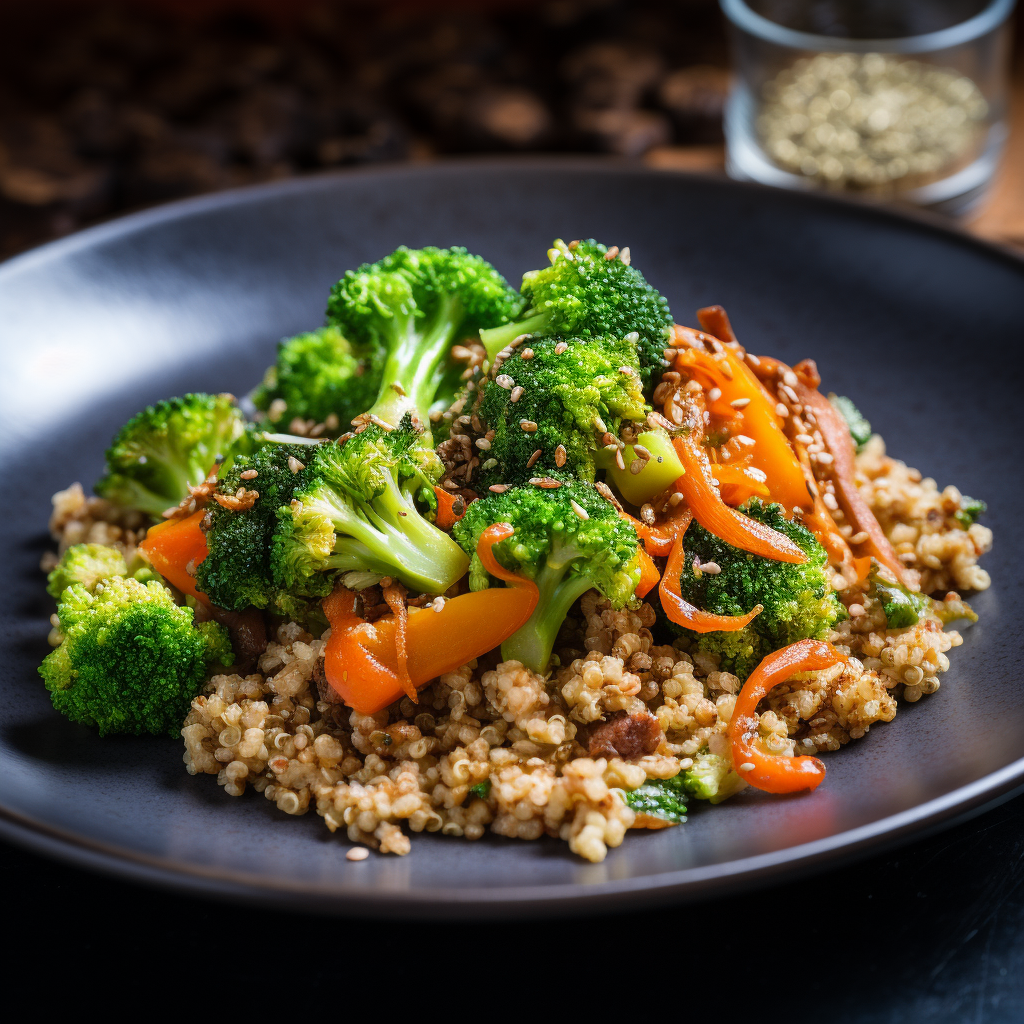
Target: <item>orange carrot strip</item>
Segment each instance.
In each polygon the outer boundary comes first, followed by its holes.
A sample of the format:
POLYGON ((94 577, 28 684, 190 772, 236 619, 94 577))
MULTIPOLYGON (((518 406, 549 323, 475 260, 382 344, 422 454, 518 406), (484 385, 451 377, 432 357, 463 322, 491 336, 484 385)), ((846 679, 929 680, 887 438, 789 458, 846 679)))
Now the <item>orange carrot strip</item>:
POLYGON ((831 644, 819 640, 805 639, 774 652, 765 657, 744 684, 737 699, 728 728, 734 766, 750 785, 767 792, 779 794, 815 789, 825 777, 825 765, 817 758, 808 756, 786 757, 765 754, 754 742, 758 734, 759 720, 756 711, 757 705, 775 686, 784 682, 797 672, 818 670, 849 660, 831 644))
POLYGON ((719 496, 706 453, 693 433, 674 437, 673 442, 686 472, 677 483, 695 517, 703 527, 727 543, 762 557, 795 564, 803 563, 808 559, 798 545, 777 531, 742 514, 726 505, 719 496))
POLYGON ((206 512, 200 510, 184 519, 166 521, 150 527, 144 540, 139 546, 152 565, 154 569, 184 593, 193 596, 208 607, 211 603, 207 597, 196 589, 194 577, 188 572, 204 560, 208 553, 206 539, 200 525, 206 512))

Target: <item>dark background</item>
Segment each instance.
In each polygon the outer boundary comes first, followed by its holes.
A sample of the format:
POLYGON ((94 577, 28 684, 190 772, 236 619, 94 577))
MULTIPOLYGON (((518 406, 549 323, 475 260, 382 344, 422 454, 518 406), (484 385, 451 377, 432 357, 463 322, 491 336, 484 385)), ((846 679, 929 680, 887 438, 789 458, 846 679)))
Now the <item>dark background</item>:
MULTIPOLYGON (((0 3, 0 258, 110 216, 182 196, 322 169, 385 161, 427 160, 471 152, 578 151, 713 167, 719 160, 728 53, 717 5, 709 0, 548 0, 542 3, 138 3, 129 5, 0 3)), ((408 1017, 438 1010, 483 1016, 502 1004, 528 1014, 584 1013, 579 1003, 610 992, 633 997, 630 1015, 711 1013, 722 1019, 911 1022, 1016 1022, 1024 1020, 1023 796, 944 833, 860 863, 716 902, 577 921, 465 923, 355 921, 294 915, 145 890, 0 845, 8 951, 3 971, 15 988, 55 981, 87 1009, 116 998, 133 980, 149 990, 144 1007, 181 995, 201 1013, 233 1015, 241 991, 263 999, 265 1016, 300 1014, 312 993, 341 1015, 368 998, 367 1014, 408 1017)))

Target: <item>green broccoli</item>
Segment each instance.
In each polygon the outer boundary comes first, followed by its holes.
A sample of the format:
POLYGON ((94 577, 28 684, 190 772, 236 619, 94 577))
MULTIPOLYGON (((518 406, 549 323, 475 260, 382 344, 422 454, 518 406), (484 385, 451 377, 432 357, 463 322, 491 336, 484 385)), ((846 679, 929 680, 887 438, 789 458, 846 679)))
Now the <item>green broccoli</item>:
POLYGON ((362 351, 376 352, 383 366, 378 396, 369 413, 394 427, 407 415, 413 416, 413 425, 424 430, 424 443, 429 442, 429 411, 444 380, 450 376, 452 343, 476 334, 479 329, 507 323, 521 311, 522 299, 490 264, 460 247, 411 249, 402 247, 381 260, 348 272, 332 289, 327 308, 328 320, 362 351))
POLYGON ((713 804, 724 801, 745 787, 747 783, 733 767, 731 759, 704 751, 695 756, 691 767, 668 779, 650 779, 638 788, 626 793, 626 802, 635 812, 675 823, 685 822, 687 809, 684 802, 688 799, 706 800, 713 804))
POLYGON ((194 393, 157 403, 139 413, 120 429, 106 455, 106 473, 94 487, 95 493, 119 506, 139 510, 156 518, 188 495, 190 486, 197 486, 204 481, 214 465, 235 450, 243 450, 252 442, 244 419, 231 396, 194 393))
POLYGON ((872 433, 870 424, 855 405, 849 398, 830 393, 829 401, 840 414, 848 427, 857 452, 861 452, 870 438, 872 433))
POLYGON ((192 699, 201 689, 208 667, 215 663, 229 664, 234 660, 226 629, 212 622, 193 625, 193 610, 175 605, 167 588, 156 582, 143 584, 129 577, 111 577, 97 584, 93 593, 78 583, 65 590, 58 611, 63 642, 45 658, 39 669, 56 709, 74 721, 98 727, 101 736, 113 733, 165 733, 177 736, 192 699))
POLYGON ((71 546, 66 550, 57 566, 49 573, 47 590, 50 595, 59 599, 69 586, 80 585, 91 593, 99 582, 110 577, 128 575, 128 570, 123 556, 117 548, 95 543, 82 543, 71 546))
POLYGON ((903 585, 885 580, 876 571, 868 576, 875 595, 881 603, 889 629, 899 629, 915 625, 919 620, 921 615, 932 608, 932 601, 927 595, 911 591, 903 585))
POLYGON ((558 631, 573 603, 585 592, 595 588, 621 608, 634 593, 640 574, 637 537, 632 526, 620 517, 613 505, 585 483, 567 482, 556 489, 513 487, 470 504, 463 518, 453 528, 454 537, 471 556, 470 585, 473 590, 485 589, 494 583, 476 555, 476 545, 483 530, 495 523, 511 523, 516 533, 494 547, 495 555, 502 566, 535 580, 541 597, 529 621, 501 646, 504 660, 517 660, 538 673, 546 669, 558 631))
POLYGON ((487 455, 496 462, 480 476, 484 487, 492 483, 519 483, 557 471, 592 483, 595 475, 595 455, 602 446, 601 437, 607 430, 617 436, 622 419, 643 421, 649 410, 644 401, 635 347, 618 339, 601 337, 586 340, 551 337, 521 346, 498 367, 499 373, 485 385, 478 415, 495 433, 487 455), (532 433, 522 429, 523 422, 537 425, 532 433), (512 401, 514 388, 522 389, 512 401))
POLYGON ((742 507, 748 516, 767 525, 794 541, 809 558, 804 564, 784 563, 747 553, 722 541, 694 522, 686 533, 684 543, 686 555, 680 578, 681 596, 703 610, 717 614, 744 615, 760 603, 764 609, 740 631, 697 634, 686 630, 680 631, 695 642, 698 650, 721 656, 721 668, 745 679, 768 653, 804 638, 826 638, 844 611, 831 585, 827 554, 808 529, 796 519, 786 520, 781 506, 752 499, 742 507), (718 565, 719 572, 708 572, 699 568, 703 562, 718 565))
POLYGON ((340 443, 324 443, 309 450, 306 468, 288 502, 277 509, 278 524, 272 541, 271 570, 275 584, 287 592, 313 596, 327 592, 337 571, 360 571, 395 577, 415 591, 441 594, 461 578, 470 562, 458 544, 430 522, 417 510, 416 495, 440 478, 441 465, 434 451, 423 446, 421 437, 407 416, 398 428, 390 431, 374 423, 340 443))
POLYGON ((206 532, 208 555, 196 566, 196 585, 216 606, 239 612, 250 606, 265 608, 276 600, 278 590, 271 572, 271 542, 278 525, 278 509, 288 503, 307 475, 302 467, 316 446, 301 443, 297 438, 294 444, 264 443, 250 456, 239 456, 217 485, 224 494, 235 494, 239 488, 257 490, 258 496, 251 508, 235 511, 214 503, 210 506, 208 527, 206 532), (254 471, 256 476, 243 480, 240 474, 254 471))
POLYGON ((268 411, 276 400, 284 402, 286 416, 325 422, 335 415, 340 430, 347 430, 352 419, 367 409, 373 402, 380 384, 381 362, 379 351, 371 350, 365 354, 357 352, 337 327, 332 325, 286 339, 279 343, 276 364, 268 369, 261 384, 253 393, 252 400, 257 409, 268 411))
POLYGON ((659 779, 649 780, 637 788, 625 794, 625 801, 634 812, 674 824, 685 823, 687 808, 685 804, 686 792, 682 784, 683 775, 679 774, 669 779, 659 779))
POLYGON ((491 358, 521 334, 589 338, 610 336, 626 340, 637 348, 644 388, 650 390, 667 367, 663 351, 670 343, 673 321, 667 302, 644 278, 640 272, 622 260, 620 253, 609 259, 610 249, 592 239, 568 244, 556 239, 548 253, 552 266, 524 274, 522 291, 527 307, 521 318, 505 325, 481 331, 480 336, 491 358))
POLYGON ((954 515, 954 519, 966 530, 977 521, 981 515, 987 511, 987 502, 963 495, 960 501, 960 507, 954 515))

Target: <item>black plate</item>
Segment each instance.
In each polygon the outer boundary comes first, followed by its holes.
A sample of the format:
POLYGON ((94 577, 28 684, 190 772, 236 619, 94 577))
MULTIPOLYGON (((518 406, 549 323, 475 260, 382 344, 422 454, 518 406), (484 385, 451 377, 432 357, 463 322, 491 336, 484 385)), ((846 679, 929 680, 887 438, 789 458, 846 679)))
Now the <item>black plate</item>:
POLYGON ((0 478, 7 509, 0 547, 3 723, 0 727, 0 833, 42 850, 114 873, 189 888, 327 910, 513 912, 702 896, 816 866, 948 823, 1012 792, 1024 777, 1024 691, 1020 686, 1022 546, 1011 525, 1023 507, 1019 445, 1024 429, 1017 350, 1024 339, 1024 262, 932 224, 848 204, 740 185, 579 161, 530 161, 380 170, 294 181, 184 202, 102 226, 17 258, 0 269, 0 478), (248 391, 271 360, 277 338, 321 322, 328 286, 346 269, 401 245, 464 244, 492 260, 513 280, 539 261, 552 238, 590 235, 625 246, 684 323, 704 304, 724 303, 743 342, 757 352, 817 360, 826 386, 853 396, 895 454, 940 480, 987 499, 997 547, 987 563, 995 585, 975 601, 982 621, 971 629, 940 689, 828 760, 828 779, 813 795, 774 799, 750 791, 718 808, 699 807, 683 828, 631 836, 599 866, 580 862, 558 841, 523 843, 489 837, 475 844, 434 835, 416 836, 411 855, 350 863, 316 814, 290 819, 256 794, 233 800, 208 777, 189 777, 181 766, 181 743, 162 739, 101 739, 58 718, 36 674, 52 609, 36 567, 44 547, 50 494, 75 480, 95 480, 109 436, 130 414, 152 400, 192 389, 248 391))

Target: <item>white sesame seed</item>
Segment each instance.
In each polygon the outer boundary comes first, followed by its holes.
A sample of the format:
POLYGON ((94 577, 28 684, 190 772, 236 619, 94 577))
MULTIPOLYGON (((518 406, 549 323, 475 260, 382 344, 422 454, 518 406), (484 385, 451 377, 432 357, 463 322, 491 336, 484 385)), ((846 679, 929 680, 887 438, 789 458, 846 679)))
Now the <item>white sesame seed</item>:
POLYGON ((795 441, 803 445, 809 445, 813 443, 814 439, 812 436, 805 433, 800 433, 794 436, 795 441))
POLYGON ((860 531, 849 537, 849 543, 853 545, 859 545, 865 542, 869 538, 869 534, 865 531, 860 531))
POLYGON ((369 850, 364 847, 356 847, 347 851, 346 855, 346 859, 354 862, 363 861, 369 857, 369 850))
POLYGON ((305 468, 304 464, 294 456, 289 456, 287 462, 288 467, 293 474, 296 474, 305 468))
POLYGON ((496 493, 503 493, 508 490, 508 485, 502 484, 495 484, 489 486, 489 491, 496 493))
POLYGON ((631 259, 630 248, 627 246, 621 248, 619 254, 619 258, 622 263, 628 266, 631 259))
POLYGON ((513 378, 507 374, 499 374, 495 379, 495 383, 499 386, 507 390, 512 388, 515 383, 513 378))
POLYGON ((595 415, 593 422, 596 429, 602 433, 607 433, 608 429, 604 421, 600 415, 595 415))
POLYGON ((744 762, 739 766, 741 771, 747 772, 751 771, 755 769, 755 764, 751 762, 744 762))
POLYGON ((527 419, 523 419, 519 421, 520 428, 525 432, 531 433, 536 431, 538 428, 537 422, 527 419))
POLYGON ((645 446, 638 444, 634 444, 634 451, 637 457, 646 461, 652 457, 650 451, 645 446))
POLYGON ((787 370, 783 375, 783 383, 791 388, 795 387, 798 383, 798 379, 795 374, 791 370, 787 370))
MULTIPOLYGON (((631 344, 635 344, 639 342, 640 338, 639 332, 628 332, 624 337, 624 341, 631 344)), ((624 252, 628 252, 628 249, 625 249, 624 252)))
POLYGON ((244 480, 250 480, 256 478, 258 475, 258 471, 255 469, 249 469, 244 471, 240 474, 240 478, 244 480))
POLYGON ((570 503, 573 510, 578 517, 583 520, 589 520, 589 515, 585 509, 578 503, 574 499, 570 499, 570 503))
POLYGON ((737 434, 734 439, 739 443, 746 446, 754 446, 756 443, 754 439, 744 434, 737 434))
POLYGON ((748 467, 746 470, 747 475, 761 483, 767 482, 767 473, 756 467, 748 467))
POLYGON ((704 572, 713 575, 717 575, 722 571, 720 566, 717 563, 713 562, 702 563, 701 567, 704 572))
POLYGON ((732 407, 738 410, 744 409, 748 405, 750 404, 751 398, 738 398, 733 400, 729 403, 732 407))
POLYGON ((859 604, 855 603, 848 606, 848 612, 851 617, 858 617, 864 615, 865 611, 864 607, 859 604))
POLYGON ((789 414, 789 410, 787 406, 783 403, 779 402, 775 408, 776 414, 782 418, 786 418, 789 414))
POLYGON ((834 511, 838 509, 838 503, 833 494, 826 492, 822 497, 823 502, 830 511, 834 511))
POLYGON ((722 397, 722 393, 721 389, 717 387, 713 387, 708 393, 708 401, 715 402, 722 397))
POLYGON ((632 460, 629 466, 630 475, 638 475, 644 468, 647 464, 647 460, 637 458, 632 460))
POLYGON ((511 391, 510 400, 513 403, 517 403, 524 392, 524 388, 521 386, 517 386, 511 391))
POLYGON ((829 465, 833 463, 834 460, 832 454, 825 452, 818 452, 815 457, 818 462, 825 465, 829 465))

